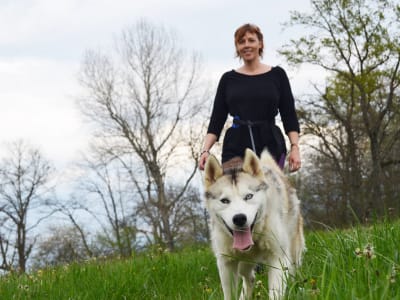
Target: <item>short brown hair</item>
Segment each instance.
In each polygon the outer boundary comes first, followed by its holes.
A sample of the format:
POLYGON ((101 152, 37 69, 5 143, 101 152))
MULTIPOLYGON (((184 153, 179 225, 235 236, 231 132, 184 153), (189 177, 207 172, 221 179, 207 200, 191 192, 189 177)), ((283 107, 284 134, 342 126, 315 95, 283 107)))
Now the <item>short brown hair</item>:
MULTIPOLYGON (((259 27, 253 24, 247 23, 238 28, 235 32, 234 37, 235 47, 241 38, 248 32, 254 34, 256 34, 258 38, 262 45, 262 46, 259 50, 259 54, 262 58, 263 52, 264 43, 263 40, 263 35, 259 27)), ((236 50, 236 56, 239 57, 239 54, 236 50)))

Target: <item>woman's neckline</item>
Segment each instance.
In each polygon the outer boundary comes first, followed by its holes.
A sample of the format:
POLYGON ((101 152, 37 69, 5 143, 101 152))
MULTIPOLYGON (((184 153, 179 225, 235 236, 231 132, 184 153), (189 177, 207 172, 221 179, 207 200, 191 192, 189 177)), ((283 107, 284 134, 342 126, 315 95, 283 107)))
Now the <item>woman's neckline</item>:
POLYGON ((251 74, 243 73, 239 71, 235 70, 237 69, 232 69, 233 72, 240 75, 251 77, 263 75, 270 73, 275 67, 273 66, 271 66, 269 70, 259 73, 251 74))

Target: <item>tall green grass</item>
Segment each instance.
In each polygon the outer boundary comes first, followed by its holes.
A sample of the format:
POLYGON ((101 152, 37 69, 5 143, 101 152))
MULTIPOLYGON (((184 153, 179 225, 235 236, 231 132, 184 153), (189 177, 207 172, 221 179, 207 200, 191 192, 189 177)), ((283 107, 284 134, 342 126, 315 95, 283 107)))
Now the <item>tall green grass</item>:
MULTIPOLYGON (((223 298, 214 257, 209 247, 194 249, 187 249, 173 254, 159 248, 127 259, 95 260, 80 264, 73 264, 57 268, 43 270, 27 275, 19 276, 11 274, 0 278, 0 299, 12 299, 87 300, 136 299, 219 299, 223 298)), ((399 259, 400 223, 385 223, 368 227, 357 227, 346 231, 332 230, 321 232, 311 232, 306 235, 307 251, 304 256, 303 265, 289 282, 286 299, 400 299, 400 263, 399 259)), ((257 274, 254 299, 267 299, 267 270, 257 274)))

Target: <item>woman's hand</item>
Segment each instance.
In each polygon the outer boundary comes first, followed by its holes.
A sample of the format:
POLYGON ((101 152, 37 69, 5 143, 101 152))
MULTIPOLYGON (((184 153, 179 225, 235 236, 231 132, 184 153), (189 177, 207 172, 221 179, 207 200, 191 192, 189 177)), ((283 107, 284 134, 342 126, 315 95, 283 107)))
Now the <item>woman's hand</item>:
POLYGON ((199 162, 199 168, 200 170, 204 170, 205 164, 209 155, 210 155, 210 150, 216 141, 217 140, 217 136, 216 135, 212 133, 208 133, 205 138, 204 146, 203 149, 205 149, 201 152, 199 162))
POLYGON ((199 161, 199 168, 200 170, 204 170, 205 165, 208 157, 210 155, 209 151, 203 151, 201 154, 199 161))
POLYGON ((289 155, 289 168, 290 172, 294 172, 300 169, 301 165, 300 153, 298 144, 293 144, 292 143, 291 148, 289 155))

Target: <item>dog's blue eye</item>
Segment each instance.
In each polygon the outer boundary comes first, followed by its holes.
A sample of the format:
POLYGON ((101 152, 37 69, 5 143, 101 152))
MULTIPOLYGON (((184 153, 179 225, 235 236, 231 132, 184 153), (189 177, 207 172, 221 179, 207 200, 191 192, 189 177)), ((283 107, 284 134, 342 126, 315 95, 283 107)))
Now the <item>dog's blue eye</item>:
POLYGON ((220 200, 223 204, 229 204, 230 202, 230 200, 226 198, 224 198, 220 200))
POLYGON ((252 199, 253 196, 254 195, 250 193, 248 194, 244 197, 244 200, 248 200, 252 199))

